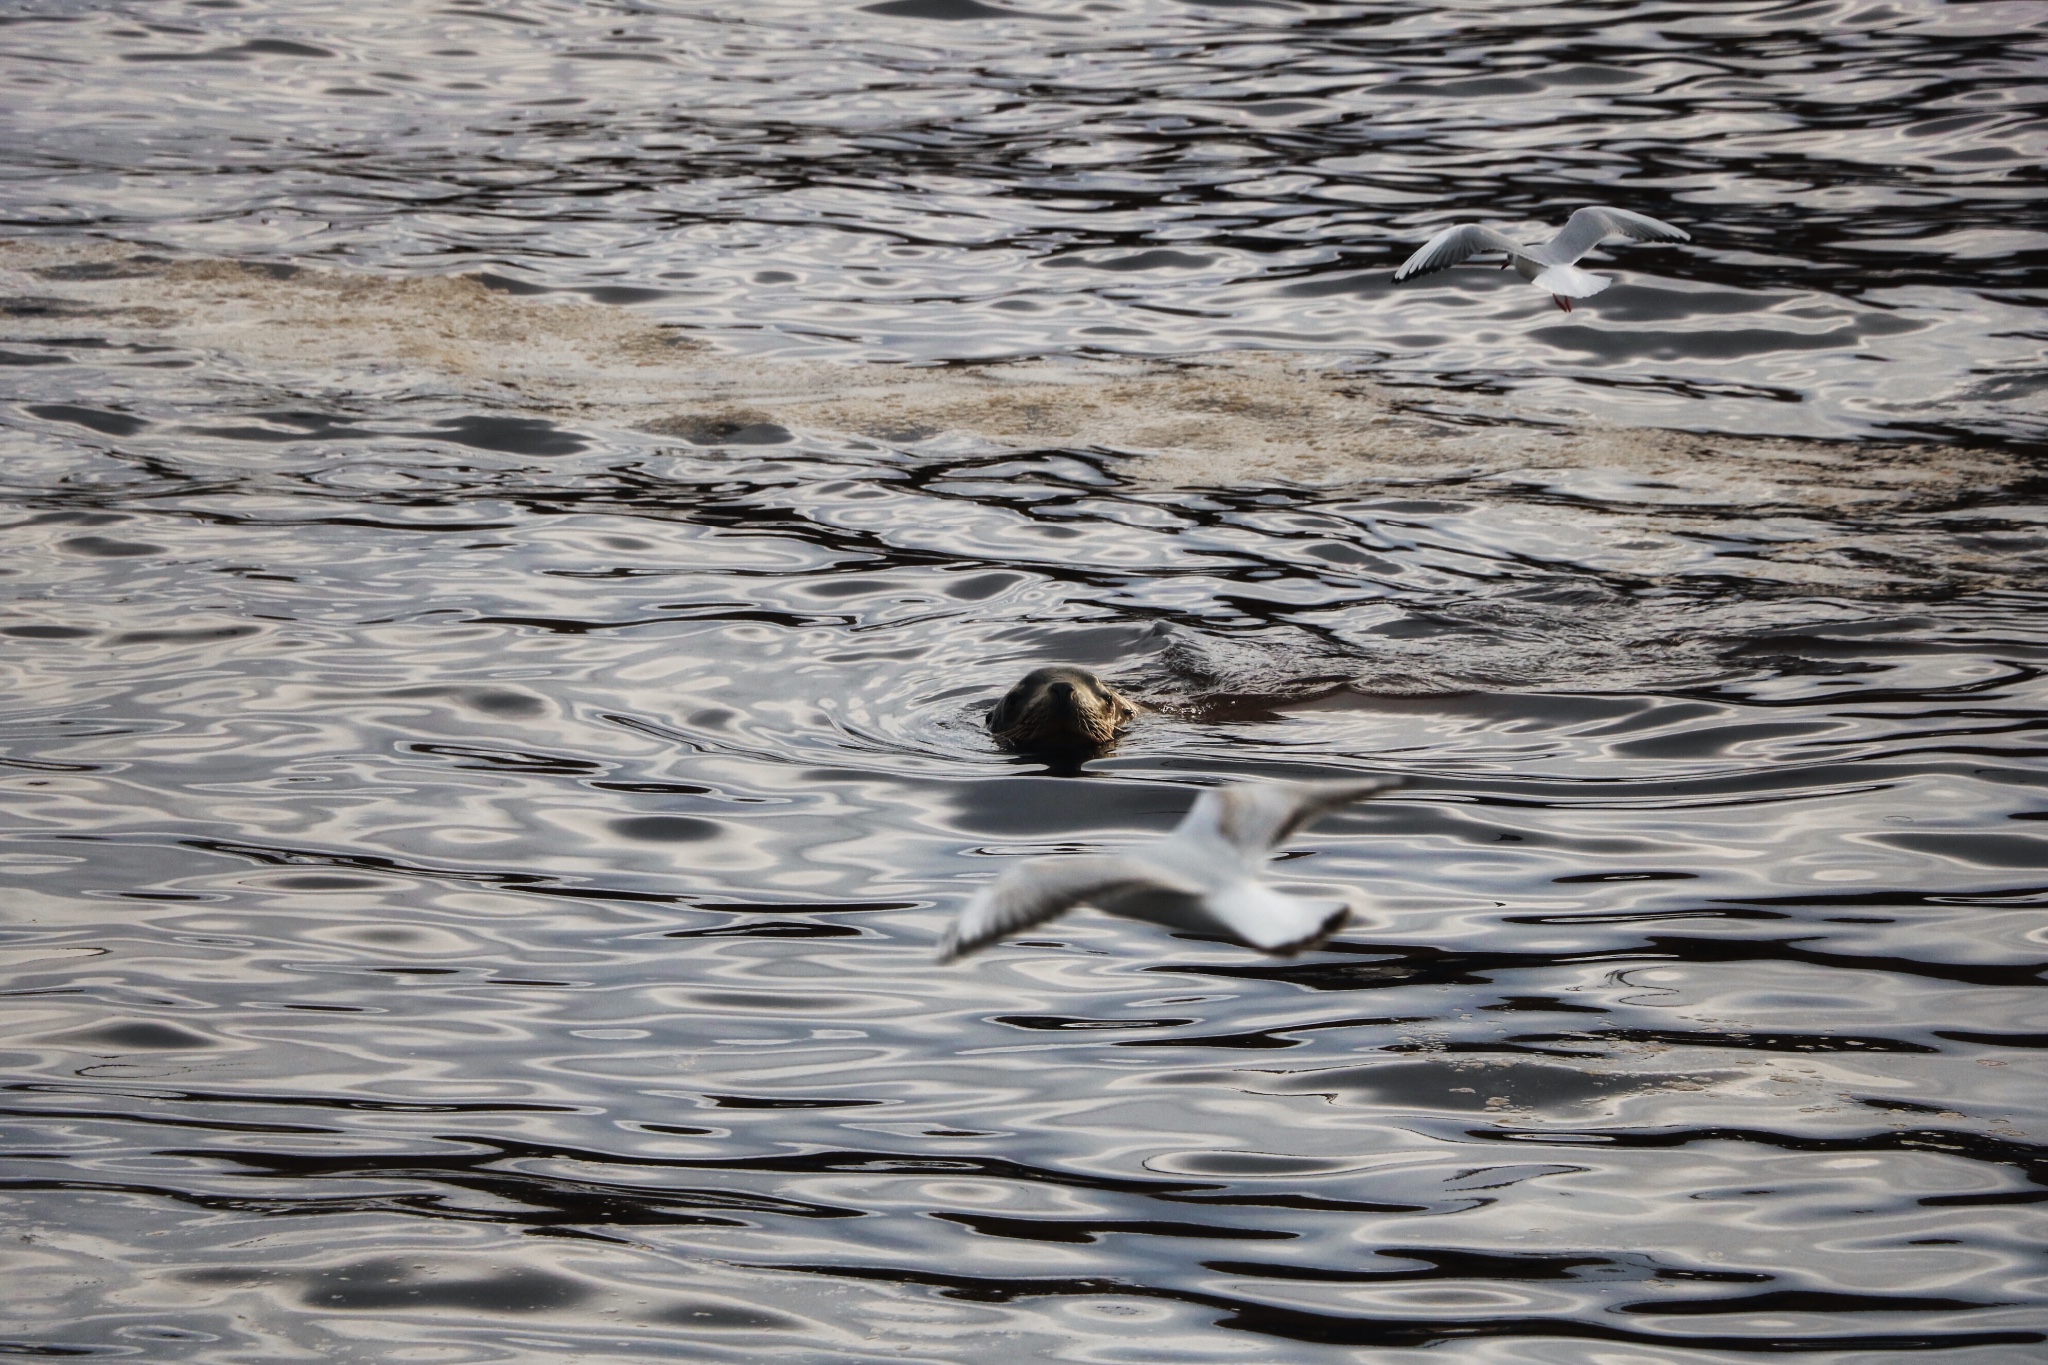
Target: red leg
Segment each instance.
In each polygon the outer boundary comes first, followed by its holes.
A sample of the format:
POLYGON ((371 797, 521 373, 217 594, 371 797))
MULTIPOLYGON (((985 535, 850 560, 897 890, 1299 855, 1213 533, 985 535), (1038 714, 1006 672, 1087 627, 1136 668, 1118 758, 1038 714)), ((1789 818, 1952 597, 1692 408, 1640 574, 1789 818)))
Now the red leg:
POLYGON ((1568 313, 1572 311, 1572 306, 1570 302, 1566 297, 1559 295, 1553 295, 1554 301, 1561 310, 1568 313))

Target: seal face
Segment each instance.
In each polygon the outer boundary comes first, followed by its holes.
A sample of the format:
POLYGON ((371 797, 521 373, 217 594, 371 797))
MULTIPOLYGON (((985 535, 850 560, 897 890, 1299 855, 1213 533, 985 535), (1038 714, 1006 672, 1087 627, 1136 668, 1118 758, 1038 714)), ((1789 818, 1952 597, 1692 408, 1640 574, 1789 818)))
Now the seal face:
POLYGON ((988 714, 987 727, 1006 746, 1023 751, 1100 749, 1109 745, 1137 713, 1137 708, 1091 672, 1076 667, 1055 666, 1036 669, 1013 686, 988 714))

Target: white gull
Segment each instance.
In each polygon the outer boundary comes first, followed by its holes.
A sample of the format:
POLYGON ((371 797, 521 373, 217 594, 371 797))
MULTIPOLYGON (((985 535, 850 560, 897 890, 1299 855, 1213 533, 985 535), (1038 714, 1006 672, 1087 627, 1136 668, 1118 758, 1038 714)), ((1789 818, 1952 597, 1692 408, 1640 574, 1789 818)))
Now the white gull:
POLYGON ((1116 854, 1034 858, 1014 867, 974 895, 939 944, 938 959, 943 963, 968 955, 1012 933, 1085 904, 1113 914, 1222 937, 1274 954, 1290 954, 1312 946, 1345 925, 1351 910, 1344 902, 1311 901, 1277 892, 1262 882, 1265 860, 1288 837, 1322 815, 1401 785, 1399 779, 1370 779, 1236 785, 1204 791, 1184 819, 1167 837, 1142 849, 1116 854))
POLYGON ((1564 227, 1547 243, 1529 247, 1484 224, 1460 224, 1444 229, 1408 259, 1392 276, 1395 282, 1454 266, 1479 253, 1502 250, 1521 277, 1550 292, 1560 309, 1571 311, 1570 299, 1589 297, 1607 288, 1612 280, 1576 268, 1574 263, 1611 236, 1619 235, 1638 241, 1690 241, 1688 232, 1642 214, 1610 207, 1590 206, 1575 210, 1564 227))

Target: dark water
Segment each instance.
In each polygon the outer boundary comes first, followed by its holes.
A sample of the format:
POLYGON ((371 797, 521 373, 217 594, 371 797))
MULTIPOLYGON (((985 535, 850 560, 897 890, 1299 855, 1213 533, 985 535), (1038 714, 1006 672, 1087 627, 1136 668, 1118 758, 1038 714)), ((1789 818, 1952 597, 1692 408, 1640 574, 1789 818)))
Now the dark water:
MULTIPOLYGON (((2041 1360, 2048 870, 2042 438, 2048 39, 2032 4, 1422 6, 1132 3, 254 5, 14 3, 0 32, 0 421, 5 427, 0 968, 5 968, 0 1350, 160 1361, 890 1360, 1639 1362, 2041 1360), (318 268, 392 279, 476 275, 505 307, 583 301, 693 340, 724 367, 1288 350, 1342 362, 1448 430, 1520 413, 1551 435, 1596 423, 1807 439, 1762 481, 1478 463, 1457 477, 1160 481, 1114 441, 1019 449, 908 417, 898 441, 717 414, 652 435, 578 365, 505 377, 395 354, 338 304, 330 354, 283 342, 318 268), (1408 789, 1299 838, 1282 877, 1356 889, 1372 911, 1334 944, 1289 962, 1083 912, 959 967, 933 968, 930 948, 964 893, 1016 854, 1112 847, 1166 828, 1208 781, 1404 773, 1408 789), (1691 245, 1617 248, 1592 265, 1620 282, 1567 319, 1511 274, 1469 269, 1394 288, 1387 268, 1456 215, 1534 227, 1603 200, 1688 225, 1691 245), (1087 662, 1159 705, 1116 753, 1067 778, 991 750, 979 714, 1026 667, 1087 662), (1822 449, 1884 497, 1800 489, 1822 449), (231 301, 190 302, 208 260, 231 301)), ((376 325, 426 337, 446 318, 401 289, 376 325)))

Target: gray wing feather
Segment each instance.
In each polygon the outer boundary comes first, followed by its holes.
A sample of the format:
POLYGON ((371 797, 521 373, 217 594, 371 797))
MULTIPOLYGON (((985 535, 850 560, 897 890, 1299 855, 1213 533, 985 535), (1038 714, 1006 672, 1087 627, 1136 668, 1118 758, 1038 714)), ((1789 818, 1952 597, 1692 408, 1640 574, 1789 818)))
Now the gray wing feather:
POLYGON ((1574 212, 1562 230, 1549 242, 1538 248, 1536 256, 1547 264, 1569 264, 1578 260, 1610 236, 1619 235, 1641 241, 1690 241, 1690 235, 1679 228, 1639 213, 1603 206, 1587 206, 1574 212))
POLYGON ((1476 254, 1488 251, 1505 251, 1512 255, 1526 254, 1527 248, 1494 228, 1478 224, 1463 224, 1445 229, 1414 253, 1395 273, 1393 278, 1396 282, 1456 265, 1476 254))
POLYGON ((1053 918, 1078 905, 1139 888, 1161 889, 1184 895, 1201 895, 1202 887, 1178 879, 1154 863, 1117 855, 1079 855, 1032 859, 1014 867, 974 895, 940 941, 937 954, 939 963, 950 962, 976 951, 1012 933, 1053 918))
POLYGON ((1238 785, 1205 792, 1183 827, 1195 838, 1208 837, 1210 829, 1247 862, 1260 861, 1302 828, 1323 815, 1402 785, 1396 777, 1329 781, 1279 782, 1238 785))

